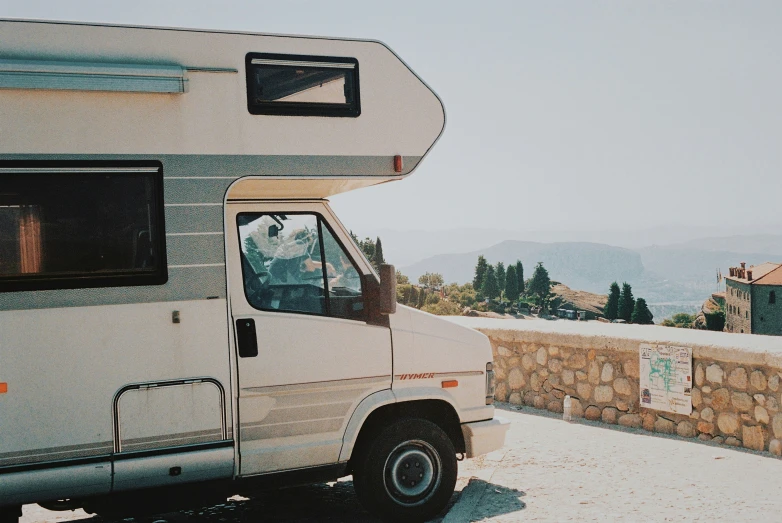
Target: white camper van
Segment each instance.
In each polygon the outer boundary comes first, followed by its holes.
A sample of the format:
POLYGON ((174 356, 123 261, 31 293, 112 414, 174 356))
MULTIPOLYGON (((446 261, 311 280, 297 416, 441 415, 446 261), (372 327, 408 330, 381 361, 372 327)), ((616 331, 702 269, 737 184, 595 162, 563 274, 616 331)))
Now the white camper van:
POLYGON ((454 490, 457 455, 472 457, 502 447, 508 424, 494 417, 492 355, 487 337, 417 310, 395 305, 394 267, 384 265, 378 276, 327 204, 329 195, 407 177, 418 165, 444 129, 444 110, 438 97, 391 51, 379 42, 191 30, 0 20, 0 523, 16 522, 24 503, 117 516, 210 502, 263 487, 328 480, 352 473, 357 494, 367 508, 389 519, 420 520, 441 511, 454 490))

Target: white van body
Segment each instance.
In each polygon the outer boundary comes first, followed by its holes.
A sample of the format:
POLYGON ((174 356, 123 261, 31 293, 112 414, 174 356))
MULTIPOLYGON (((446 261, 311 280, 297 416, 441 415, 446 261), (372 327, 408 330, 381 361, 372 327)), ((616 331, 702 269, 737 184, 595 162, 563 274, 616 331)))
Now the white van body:
MULTIPOLYGON (((138 510, 138 494, 207 491, 223 496, 262 485, 331 479, 347 474, 367 478, 376 440, 388 439, 389 427, 418 427, 423 419, 446 434, 454 452, 470 457, 502 447, 507 424, 494 417, 490 343, 485 336, 414 309, 380 307, 379 296, 394 284, 381 281, 325 200, 333 194, 407 177, 418 165, 444 129, 444 110, 438 97, 391 51, 379 42, 207 31, 10 20, 0 20, 0 521, 15 521, 21 504, 39 502, 48 507, 83 507, 102 514, 138 510), (283 242, 306 246, 307 269, 319 283, 286 287, 274 284, 272 265, 291 259, 277 255, 283 242), (294 98, 267 99, 273 73, 293 78, 294 98), (313 73, 327 80, 296 84, 297 75, 313 73), (253 263, 255 244, 268 247, 253 263), (356 271, 353 283, 334 285, 356 271)), ((431 487, 386 487, 401 500, 397 511, 361 497, 374 510, 393 518, 423 518, 439 506, 430 498, 451 460, 428 443, 400 448, 431 466, 431 487)))

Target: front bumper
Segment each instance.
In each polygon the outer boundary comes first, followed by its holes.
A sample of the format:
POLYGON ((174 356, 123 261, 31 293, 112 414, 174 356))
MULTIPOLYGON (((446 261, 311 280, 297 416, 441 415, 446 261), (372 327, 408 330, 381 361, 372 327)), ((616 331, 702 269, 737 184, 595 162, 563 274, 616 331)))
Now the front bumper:
POLYGON ((466 449, 466 457, 470 458, 488 453, 504 447, 505 437, 510 426, 510 422, 500 417, 494 417, 493 419, 479 422, 466 423, 461 425, 466 449))

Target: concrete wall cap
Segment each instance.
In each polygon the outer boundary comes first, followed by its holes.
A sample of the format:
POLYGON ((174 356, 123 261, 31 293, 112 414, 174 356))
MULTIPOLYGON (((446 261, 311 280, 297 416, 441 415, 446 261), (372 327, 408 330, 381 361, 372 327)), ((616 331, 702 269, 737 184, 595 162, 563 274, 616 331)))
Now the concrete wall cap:
POLYGON ((525 320, 513 320, 454 316, 445 318, 454 323, 478 330, 497 342, 513 342, 536 343, 566 347, 586 347, 612 351, 637 353, 639 344, 644 343, 693 347, 693 358, 782 368, 782 337, 730 333, 647 325, 607 324, 599 322, 577 322, 561 320, 552 321, 539 319, 525 320))

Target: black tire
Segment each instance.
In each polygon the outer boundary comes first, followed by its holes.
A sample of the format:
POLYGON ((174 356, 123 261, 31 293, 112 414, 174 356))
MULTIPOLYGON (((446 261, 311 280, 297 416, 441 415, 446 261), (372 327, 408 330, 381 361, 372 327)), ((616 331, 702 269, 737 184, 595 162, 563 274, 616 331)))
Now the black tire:
POLYGON ((457 465, 454 447, 448 436, 438 425, 423 419, 412 418, 399 420, 379 430, 359 454, 353 467, 354 487, 359 500, 371 512, 386 520, 411 522, 429 519, 439 513, 446 505, 453 494, 457 476, 457 465))
POLYGON ((0 523, 18 523, 19 518, 22 516, 22 509, 21 505, 16 507, 0 507, 0 523))

